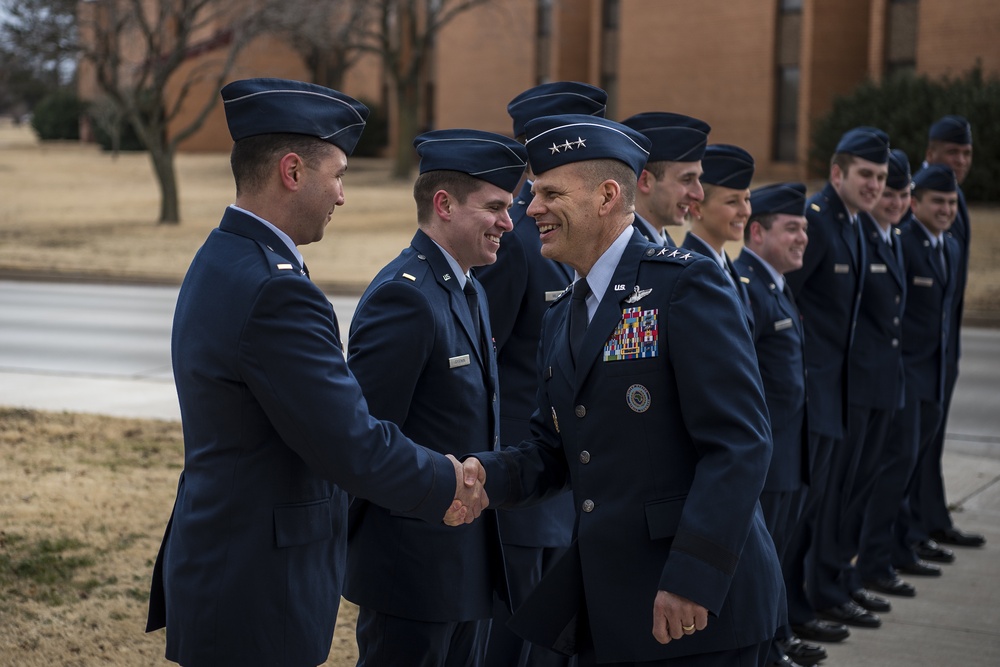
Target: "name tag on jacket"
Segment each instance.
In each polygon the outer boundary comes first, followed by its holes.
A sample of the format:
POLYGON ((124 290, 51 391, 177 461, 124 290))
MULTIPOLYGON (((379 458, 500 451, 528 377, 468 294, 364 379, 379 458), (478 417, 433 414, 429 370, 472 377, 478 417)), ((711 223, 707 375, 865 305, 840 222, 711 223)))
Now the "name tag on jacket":
POLYGON ((455 368, 469 365, 471 363, 469 354, 465 354, 458 356, 449 358, 449 368, 455 368))
POLYGON ((931 277, 926 277, 914 276, 913 283, 915 286, 930 287, 934 286, 934 279, 931 277))
POLYGON ((556 290, 554 291, 546 291, 544 294, 545 301, 548 302, 554 301, 561 295, 566 291, 564 290, 556 290))
POLYGON ((847 264, 834 264, 834 274, 845 274, 850 273, 850 266, 847 264))
POLYGON ((884 264, 870 264, 870 273, 887 273, 887 266, 884 264))
POLYGON ((781 331, 793 327, 793 321, 790 317, 782 320, 776 321, 774 323, 774 331, 781 331))

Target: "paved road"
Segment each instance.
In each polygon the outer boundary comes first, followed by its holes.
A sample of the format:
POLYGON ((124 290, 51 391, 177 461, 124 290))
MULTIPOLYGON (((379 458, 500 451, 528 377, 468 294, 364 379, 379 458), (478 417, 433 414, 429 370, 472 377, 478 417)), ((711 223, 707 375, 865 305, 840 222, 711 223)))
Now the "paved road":
MULTIPOLYGON (((0 281, 0 405, 171 419, 180 418, 172 383, 169 353, 170 324, 178 289, 170 287, 45 283, 0 281)), ((948 428, 950 441, 963 452, 1000 458, 1000 330, 965 328, 964 332, 962 370, 948 428)), ((331 297, 345 335, 356 305, 356 297, 331 297)))

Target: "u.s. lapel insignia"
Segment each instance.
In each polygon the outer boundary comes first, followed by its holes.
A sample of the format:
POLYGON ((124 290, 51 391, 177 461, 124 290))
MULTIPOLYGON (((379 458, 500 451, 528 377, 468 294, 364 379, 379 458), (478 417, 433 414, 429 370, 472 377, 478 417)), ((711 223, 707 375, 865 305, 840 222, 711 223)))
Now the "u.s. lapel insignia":
POLYGON ((633 294, 626 298, 624 302, 632 304, 637 302, 650 294, 653 288, 645 289, 641 289, 639 285, 634 286, 634 290, 633 294))
POLYGON ((622 317, 613 333, 604 346, 603 357, 604 362, 658 357, 658 309, 644 310, 638 307, 623 309, 622 317))
POLYGON ((555 430, 557 434, 560 432, 559 424, 556 412, 553 406, 551 409, 551 413, 555 430))
POLYGON ((443 276, 443 280, 447 282, 448 281, 452 278, 450 274, 444 274, 443 276))
POLYGON ((651 395, 648 389, 644 386, 640 384, 633 384, 627 389, 626 396, 626 400, 629 408, 637 413, 643 413, 649 409, 651 402, 651 395))

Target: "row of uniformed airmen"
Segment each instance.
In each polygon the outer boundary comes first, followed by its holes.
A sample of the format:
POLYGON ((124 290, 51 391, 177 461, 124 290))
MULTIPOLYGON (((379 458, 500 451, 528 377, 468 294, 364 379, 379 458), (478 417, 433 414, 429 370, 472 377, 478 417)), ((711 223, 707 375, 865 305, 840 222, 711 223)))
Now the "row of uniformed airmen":
POLYGON ((154 578, 149 628, 168 624, 168 657, 184 664, 227 664, 266 656, 282 664, 315 664, 329 638, 337 602, 313 600, 292 614, 297 598, 322 579, 325 593, 357 602, 359 665, 811 665, 827 657, 824 648, 802 640, 837 641, 851 625, 875 625, 889 603, 870 592, 913 594, 895 572, 929 573, 919 556, 954 557, 929 537, 974 541, 976 537, 928 519, 933 513, 935 438, 949 397, 963 277, 962 256, 948 230, 958 196, 954 172, 931 164, 915 177, 914 218, 898 226, 909 190, 908 166, 879 129, 857 127, 841 139, 826 188, 807 202, 803 184, 779 183, 750 191, 754 159, 738 146, 708 144, 709 125, 678 113, 643 112, 620 123, 604 119, 606 93, 585 83, 559 82, 530 88, 507 105, 518 141, 479 130, 439 130, 418 136, 417 231, 409 247, 379 273, 360 301, 352 324, 348 370, 335 358, 342 349, 334 315, 318 311, 297 245, 318 241, 333 209, 344 202, 340 180, 364 119, 363 107, 335 90, 265 78, 223 92, 233 139, 239 228, 225 222, 193 264, 178 310, 213 308, 208 326, 187 315, 175 322, 175 370, 185 423, 185 470, 154 578), (242 253, 247 271, 262 261, 249 293, 220 310, 203 279, 242 253), (322 442, 296 415, 311 405, 323 421, 326 405, 340 426, 322 442), (252 416, 262 437, 203 419, 204 413, 252 416), (270 488, 254 500, 257 513, 234 520, 239 488, 270 488), (445 508, 440 488, 445 453, 455 466, 456 500, 445 508), (232 333, 223 350, 190 345, 212 327, 232 333), (274 541, 250 539, 243 526, 273 525, 274 541), (677 248, 665 229, 687 220, 692 230, 677 248), (296 313, 308 335, 293 336, 277 323, 296 313), (250 602, 257 578, 287 581, 250 602), (294 284, 267 265, 271 254, 296 271, 294 284), (252 140, 258 166, 242 175, 238 167, 252 140), (320 477, 341 485, 354 497, 347 514, 337 486, 322 486, 320 477), (392 493, 385 483, 397 479, 424 494, 392 493), (742 238, 745 248, 734 263, 722 246, 742 238), (238 251, 225 245, 234 234, 257 240, 238 251), (937 244, 945 248, 944 264, 927 264, 937 244), (384 450, 407 454, 389 466, 384 450), (880 203, 896 191, 896 208, 880 203))

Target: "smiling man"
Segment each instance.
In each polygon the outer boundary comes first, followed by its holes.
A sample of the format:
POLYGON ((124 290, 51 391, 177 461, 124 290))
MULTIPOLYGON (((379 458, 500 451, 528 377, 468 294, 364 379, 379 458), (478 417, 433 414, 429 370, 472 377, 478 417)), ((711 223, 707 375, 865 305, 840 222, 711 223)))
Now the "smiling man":
MULTIPOLYGON (((469 269, 494 262, 502 236, 513 228, 507 209, 527 163, 525 149, 514 140, 484 131, 456 129, 428 132, 416 138, 420 174, 413 185, 419 226, 410 246, 379 272, 360 300, 351 327, 348 362, 363 391, 373 415, 392 422, 430 448, 446 454, 488 451, 498 446, 497 370, 485 294, 469 269)), ((455 529, 418 522, 360 499, 351 506, 345 597, 360 606, 357 633, 360 666, 417 664, 426 665, 480 665, 486 648, 495 589, 505 590, 504 575, 499 564, 496 512, 488 511, 476 523, 455 529)))
POLYGON ((849 598, 838 604, 806 596, 820 590, 823 583, 812 580, 803 588, 807 572, 816 572, 805 560, 836 546, 839 521, 840 494, 828 481, 847 434, 847 385, 849 357, 867 263, 867 252, 859 216, 866 216, 881 196, 888 173, 889 146, 888 135, 876 128, 861 126, 844 133, 832 156, 829 181, 822 191, 808 199, 806 211, 809 239, 801 268, 786 275, 804 322, 808 376, 808 412, 810 459, 810 484, 798 525, 791 538, 785 560, 786 587, 788 591, 789 621, 802 638, 839 642, 849 634, 844 624, 878 628, 881 620, 849 598), (816 602, 825 615, 834 625, 818 620, 816 602))

